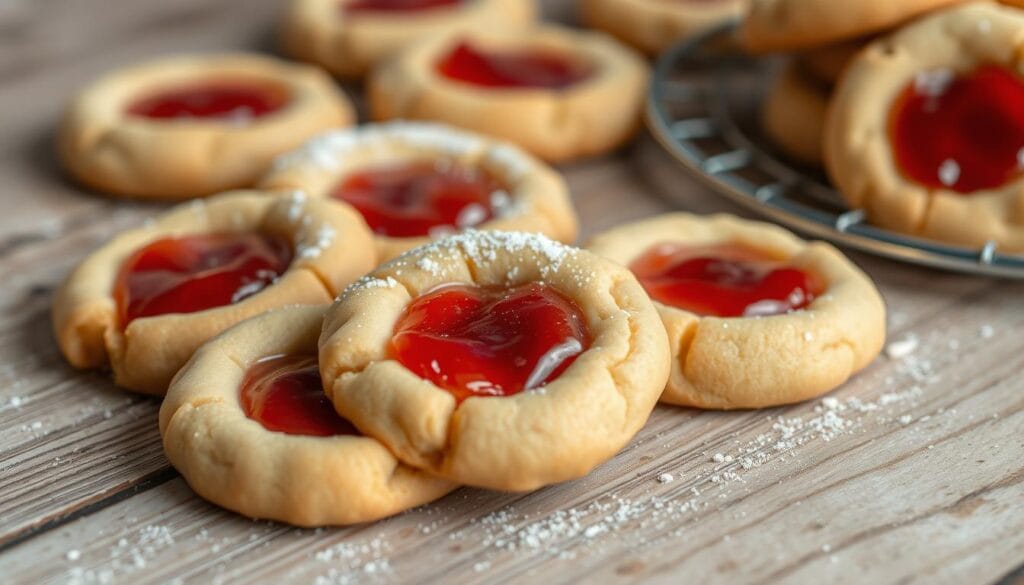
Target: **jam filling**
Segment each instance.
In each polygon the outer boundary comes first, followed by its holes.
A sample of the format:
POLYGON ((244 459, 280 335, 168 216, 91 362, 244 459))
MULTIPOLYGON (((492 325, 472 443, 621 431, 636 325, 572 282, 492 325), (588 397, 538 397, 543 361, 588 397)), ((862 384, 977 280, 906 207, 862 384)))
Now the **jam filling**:
POLYGON ((341 5, 344 11, 350 13, 377 12, 414 12, 452 6, 461 4, 464 0, 352 0, 341 5))
POLYGON ((260 360, 247 370, 240 389, 240 396, 243 409, 248 417, 259 422, 268 430, 296 435, 327 436, 359 434, 352 424, 338 415, 323 390, 316 356, 276 356, 260 360))
POLYGON ((116 282, 114 294, 122 324, 126 326, 134 319, 172 313, 191 313, 234 303, 254 295, 270 284, 287 269, 292 259, 291 244, 283 238, 259 233, 240 233, 185 236, 158 240, 137 251, 122 264, 116 282))
POLYGON ((412 237, 443 234, 458 229, 472 227, 492 218, 494 205, 498 198, 508 198, 501 186, 486 174, 476 170, 455 165, 426 162, 417 162, 371 168, 349 176, 338 185, 332 196, 348 203, 357 209, 376 234, 393 237, 412 237))
POLYGON ((441 287, 414 300, 397 323, 391 345, 392 354, 401 364, 419 376, 452 393, 459 402, 471 396, 506 396, 541 387, 557 378, 590 345, 589 333, 580 309, 570 300, 546 285, 533 283, 511 289, 454 285, 441 287))
POLYGON ((707 316, 730 317, 751 317, 775 315, 806 308, 824 289, 816 275, 786 265, 754 249, 737 244, 726 244, 702 247, 689 247, 677 244, 666 243, 653 246, 631 264, 630 268, 653 299, 664 304, 707 316))
POLYGON ((1020 176, 1024 166, 1024 80, 1008 69, 993 65, 984 65, 965 75, 957 76, 950 70, 938 70, 920 74, 902 93, 896 101, 890 115, 890 135, 896 161, 903 174, 921 185, 936 189, 946 189, 965 194, 980 190, 997 188, 1020 176))
POLYGON ((461 42, 437 64, 438 72, 450 79, 488 88, 529 88, 564 89, 586 80, 592 73, 592 67, 588 64, 565 54, 546 49, 488 50, 467 42, 461 42))
POLYGON ((154 93, 136 100, 128 106, 127 112, 132 115, 154 119, 221 119, 236 123, 243 123, 276 112, 288 102, 287 92, 266 83, 248 81, 200 83, 154 93))

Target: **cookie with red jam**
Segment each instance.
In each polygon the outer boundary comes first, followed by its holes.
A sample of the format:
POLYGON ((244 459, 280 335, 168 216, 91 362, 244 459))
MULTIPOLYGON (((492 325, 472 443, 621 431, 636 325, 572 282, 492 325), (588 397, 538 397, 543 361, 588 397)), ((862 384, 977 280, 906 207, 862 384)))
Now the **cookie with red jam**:
POLYGON ((466 232, 414 250, 381 267, 348 288, 327 315, 320 343, 320 365, 326 389, 338 412, 366 434, 383 442, 402 461, 454 482, 520 492, 579 477, 617 453, 643 426, 662 392, 669 370, 668 343, 654 307, 635 278, 625 269, 599 257, 537 235, 515 232, 466 232))
POLYGON ((885 305, 871 280, 836 249, 822 242, 808 243, 775 226, 722 215, 704 217, 675 213, 620 226, 595 237, 586 248, 629 267, 655 303, 667 331, 672 355, 672 369, 662 402, 711 409, 762 408, 806 400, 831 391, 876 358, 885 340, 885 305))
POLYGON ((344 287, 377 264, 371 233, 355 211, 344 204, 292 194, 270 194, 262 192, 235 192, 183 205, 138 228, 122 232, 82 261, 54 297, 53 320, 56 337, 67 360, 77 368, 92 369, 110 365, 118 386, 144 393, 162 395, 173 376, 200 345, 241 320, 276 307, 295 304, 328 305, 344 287))

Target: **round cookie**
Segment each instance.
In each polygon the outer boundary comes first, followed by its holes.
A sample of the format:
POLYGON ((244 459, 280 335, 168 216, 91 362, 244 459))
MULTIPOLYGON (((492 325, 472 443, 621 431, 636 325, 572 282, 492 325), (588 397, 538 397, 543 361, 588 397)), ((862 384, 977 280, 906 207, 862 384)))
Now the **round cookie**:
POLYGON ((403 10, 400 6, 375 10, 364 0, 290 0, 281 31, 281 38, 285 51, 295 58, 320 65, 337 76, 356 78, 364 76, 373 68, 412 42, 433 36, 457 32, 525 27, 537 20, 535 0, 452 0, 448 2, 422 2, 423 6, 415 9, 416 2, 391 2, 408 6, 403 10))
POLYGON ((759 53, 777 51, 798 51, 850 40, 897 27, 906 22, 931 11, 962 2, 963 0, 861 0, 854 2, 837 2, 833 0, 750 0, 750 9, 740 28, 740 38, 749 50, 759 53))
POLYGON ((515 146, 443 125, 411 122, 391 122, 328 133, 316 138, 303 147, 278 159, 270 173, 260 182, 264 189, 299 189, 314 197, 337 197, 367 211, 364 216, 376 234, 379 261, 386 261, 405 251, 462 229, 520 231, 541 233, 568 244, 574 241, 579 227, 564 179, 553 169, 515 146), (433 197, 433 209, 425 212, 420 208, 433 197), (395 202, 389 210, 380 201, 389 199, 395 202), (429 223, 420 218, 430 216, 429 223))
POLYGON ((820 242, 808 243, 775 226, 722 215, 706 217, 677 213, 620 226, 595 237, 586 248, 640 272, 641 280, 651 295, 673 303, 654 301, 668 334, 673 359, 671 375, 661 400, 667 403, 711 409, 763 408, 801 401, 821 395, 840 385, 876 358, 885 340, 885 305, 870 279, 832 246, 820 242), (802 273, 816 295, 807 295, 804 289, 781 286, 802 273), (776 294, 780 301, 749 294, 743 288, 755 285, 776 294), (646 274, 649 254, 663 255, 659 272, 646 274), (732 261, 730 255, 745 251, 755 251, 756 260, 732 261), (681 302, 662 295, 680 295, 681 302))
POLYGON ((580 17, 587 26, 605 31, 624 42, 649 54, 656 55, 681 40, 740 16, 745 12, 747 0, 680 1, 652 0, 579 0, 580 17))
POLYGON ((823 131, 830 94, 829 88, 809 76, 795 62, 790 61, 774 76, 761 110, 761 125, 769 139, 787 155, 801 163, 820 166, 823 156, 823 131))
POLYGON ((831 86, 837 83, 848 65, 855 57, 870 41, 866 39, 859 39, 832 45, 815 48, 799 54, 795 57, 803 71, 822 83, 831 86))
POLYGON ((1024 105, 1024 90, 1018 73, 1024 65, 1024 15, 1019 10, 990 3, 973 3, 932 15, 870 45, 853 61, 836 90, 825 128, 826 168, 850 207, 864 209, 872 223, 891 230, 961 245, 980 247, 991 241, 1010 251, 1024 251, 1024 179, 1019 172, 1019 149, 1024 148, 1024 123, 1017 114, 1024 105), (971 83, 993 83, 1002 87, 998 91, 971 83), (1000 136, 997 146, 992 147, 990 138, 1000 136), (980 132, 967 132, 969 128, 987 129, 980 132))
POLYGON ((351 524, 377 520, 433 500, 452 490, 454 485, 403 465, 379 441, 360 435, 335 413, 322 393, 314 366, 324 307, 278 308, 240 323, 201 347, 172 383, 160 410, 160 430, 167 458, 201 497, 248 517, 281 521, 304 527, 351 524))
POLYGON ((370 231, 356 212, 343 204, 296 195, 275 195, 264 192, 235 192, 179 206, 142 227, 119 234, 82 261, 55 295, 53 310, 54 332, 63 353, 71 365, 85 370, 109 365, 119 387, 162 396, 173 376, 202 343, 240 321, 275 307, 296 304, 329 304, 345 286, 377 264, 370 231), (269 267, 274 263, 259 263, 268 256, 280 261, 280 270, 269 267))
POLYGON ((467 232, 414 250, 381 267, 347 289, 327 315, 320 343, 320 364, 326 390, 338 411, 366 434, 383 442, 403 461, 455 482, 501 490, 524 491, 582 476, 620 450, 644 424, 657 401, 668 375, 668 344, 654 308, 630 272, 606 260, 537 235, 514 232, 467 232), (517 350, 521 343, 544 353, 536 360, 517 350), (489 305, 473 295, 497 295, 502 300, 489 305), (421 362, 414 362, 409 350, 423 353, 421 362), (558 333, 573 326, 573 334, 558 333))
POLYGON ((548 161, 562 161, 607 152, 629 139, 639 127, 641 109, 645 97, 648 72, 643 57, 604 34, 582 32, 554 25, 518 31, 484 31, 437 37, 409 47, 370 75, 368 90, 370 110, 374 120, 414 119, 444 122, 509 141, 548 161))
POLYGON ((252 185, 266 170, 274 157, 299 145, 320 131, 353 123, 356 115, 346 97, 337 90, 329 77, 313 67, 289 63, 266 56, 237 54, 167 57, 106 74, 81 92, 67 108, 59 130, 58 147, 62 164, 80 183, 112 195, 143 198, 187 199, 252 185))

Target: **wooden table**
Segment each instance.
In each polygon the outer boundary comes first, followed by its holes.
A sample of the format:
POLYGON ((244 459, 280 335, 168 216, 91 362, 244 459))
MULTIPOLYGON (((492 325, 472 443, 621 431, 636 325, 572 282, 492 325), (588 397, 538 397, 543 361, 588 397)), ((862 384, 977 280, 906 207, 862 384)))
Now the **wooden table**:
MULTIPOLYGON (((852 256, 877 280, 890 307, 890 339, 898 342, 898 357, 884 357, 824 401, 759 412, 711 413, 660 406, 632 445, 586 478, 521 496, 462 489, 440 501, 383 522, 343 529, 305 530, 238 517, 196 497, 163 457, 156 422, 158 401, 118 391, 105 374, 76 372, 62 360, 48 324, 52 292, 74 264, 114 233, 165 209, 155 204, 115 202, 78 189, 63 177, 52 155, 53 133, 62 105, 76 88, 111 68, 165 53, 233 48, 272 50, 272 25, 282 2, 231 0, 1 0, 0 5, 0 442, 0 581, 5 583, 208 582, 252 583, 467 582, 590 583, 603 582, 1024 583, 1024 344, 1024 285, 926 270, 856 254, 852 256)), ((734 210, 686 180, 646 138, 618 154, 565 168, 587 233, 670 208, 657 194, 666 189, 687 193, 694 211, 734 210)), ((550 2, 548 10, 564 19, 570 8, 565 2, 550 2)))

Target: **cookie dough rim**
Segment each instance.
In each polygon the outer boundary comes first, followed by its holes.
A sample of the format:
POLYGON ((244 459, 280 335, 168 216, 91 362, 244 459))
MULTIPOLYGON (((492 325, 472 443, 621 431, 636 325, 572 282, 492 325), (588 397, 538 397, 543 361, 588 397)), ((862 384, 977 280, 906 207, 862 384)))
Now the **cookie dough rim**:
POLYGON ((320 65, 337 77, 354 78, 362 77, 378 64, 399 51, 412 40, 484 26, 491 27, 499 23, 503 26, 525 27, 537 19, 537 8, 534 0, 476 0, 461 6, 444 7, 420 13, 391 16, 367 14, 349 18, 341 9, 337 0, 292 0, 288 5, 279 34, 281 44, 287 53, 301 60, 320 65))
POLYGON ((767 137, 784 154, 800 163, 818 166, 822 164, 824 155, 823 130, 830 99, 829 91, 820 80, 807 73, 795 61, 789 61, 775 75, 771 81, 760 111, 760 125, 767 137))
POLYGON ((606 34, 548 24, 516 31, 474 31, 435 37, 410 46, 372 73, 367 90, 371 115, 374 120, 412 119, 437 121, 472 130, 513 143, 548 162, 563 162, 606 152, 626 143, 641 126, 641 109, 646 97, 649 69, 641 54, 606 34), (447 78, 436 71, 435 63, 458 42, 467 38, 484 46, 519 48, 526 46, 555 49, 585 59, 596 67, 590 78, 564 89, 528 88, 483 88, 447 78))
POLYGON ((722 214, 704 217, 683 213, 673 213, 616 227, 593 238, 585 248, 626 266, 658 242, 682 242, 700 245, 737 241, 816 274, 825 281, 829 288, 805 309, 782 315, 756 318, 703 316, 654 301, 669 335, 672 354, 672 373, 661 402, 712 409, 744 409, 769 407, 806 400, 831 391, 869 364, 879 354, 885 339, 885 304, 870 279, 835 248, 822 242, 805 242, 778 226, 741 219, 722 214), (758 346, 762 340, 770 340, 771 354, 765 356, 758 346), (720 363, 720 356, 731 356, 736 359, 720 363), (757 355, 759 364, 752 364, 748 355, 757 355), (745 367, 737 368, 735 361, 742 361, 745 367), (751 377, 749 370, 756 370, 759 375, 751 377))
MULTIPOLYGON (((440 124, 402 121, 366 125, 351 129, 328 132, 313 139, 300 148, 277 159, 272 169, 260 182, 261 189, 299 189, 314 197, 330 197, 331 190, 349 173, 384 163, 445 158, 468 167, 479 168, 496 178, 503 185, 510 199, 504 212, 472 228, 478 230, 523 231, 540 233, 564 243, 572 243, 578 235, 578 220, 570 199, 568 187, 561 175, 541 161, 517 147, 481 135, 440 124)), ((375 235, 379 261, 387 261, 409 250, 438 239, 430 236, 412 237, 394 237, 375 235)))
POLYGON ((84 87, 65 109, 58 134, 58 155, 69 172, 83 184, 115 196, 179 200, 246 186, 258 177, 249 170, 255 158, 273 159, 260 151, 275 150, 276 155, 323 128, 348 125, 356 121, 355 111, 345 94, 335 87, 329 77, 311 66, 283 61, 269 56, 241 53, 196 54, 157 58, 112 71, 84 87), (221 77, 260 80, 289 91, 289 101, 284 107, 240 126, 221 119, 153 120, 125 113, 126 105, 169 80, 202 80, 221 77), (267 145, 289 136, 290 143, 279 149, 267 145), (174 149, 161 146, 168 141, 174 141, 174 149))
POLYGON ((951 70, 958 74, 968 72, 985 63, 996 63, 1018 71, 1024 69, 1024 16, 1018 10, 989 3, 972 3, 930 16, 872 44, 851 63, 835 93, 826 121, 825 144, 825 166, 849 206, 864 209, 873 223, 898 232, 954 244, 981 248, 991 241, 1010 252, 1024 251, 1024 178, 1019 177, 997 188, 961 195, 950 190, 927 188, 903 176, 893 156, 888 129, 890 111, 897 97, 922 71, 951 70), (1006 42, 985 42, 997 36, 1006 42))
POLYGON ((380 442, 364 436, 314 437, 270 431, 244 413, 239 390, 248 368, 259 360, 276 355, 316 354, 324 307, 289 307, 272 310, 239 323, 200 348, 176 377, 160 409, 159 427, 167 458, 201 497, 251 518, 270 519, 306 527, 352 524, 376 520, 437 499, 456 487, 400 463, 380 442))
POLYGON ((362 431, 386 444, 403 461, 455 482, 507 491, 524 491, 582 476, 617 453, 643 427, 668 377, 668 346, 656 310, 630 272, 601 258, 536 235, 511 232, 469 232, 414 250, 379 268, 347 289, 326 317, 320 343, 321 370, 327 393, 337 409, 362 431), (470 397, 457 406, 452 394, 415 375, 387 355, 395 323, 411 300, 441 285, 451 283, 517 285, 541 280, 577 302, 590 328, 591 344, 560 377, 541 389, 499 398, 470 397))
POLYGON ((741 17, 746 6, 746 0, 722 0, 707 4, 697 3, 673 3, 662 0, 581 0, 579 4, 580 18, 589 27, 605 31, 618 39, 651 55, 655 55, 679 41, 731 19, 741 17))
POLYGON ((751 0, 749 9, 738 30, 739 38, 747 49, 755 53, 804 50, 843 42, 891 29, 931 11, 938 10, 964 0, 902 0, 893 3, 886 0, 839 3, 828 0, 751 0))
POLYGON ((234 323, 274 307, 289 304, 330 304, 340 289, 377 264, 369 230, 355 211, 342 204, 305 198, 300 192, 291 194, 241 191, 180 205, 141 227, 123 231, 84 258, 59 289, 54 301, 53 325, 60 348, 70 363, 81 370, 111 365, 118 386, 148 394, 163 395, 171 378, 199 345, 234 323), (271 285, 238 303, 191 313, 180 313, 138 318, 122 330, 113 291, 121 264, 138 249, 161 238, 199 234, 248 231, 254 229, 284 235, 293 245, 294 258, 286 271, 271 285))

